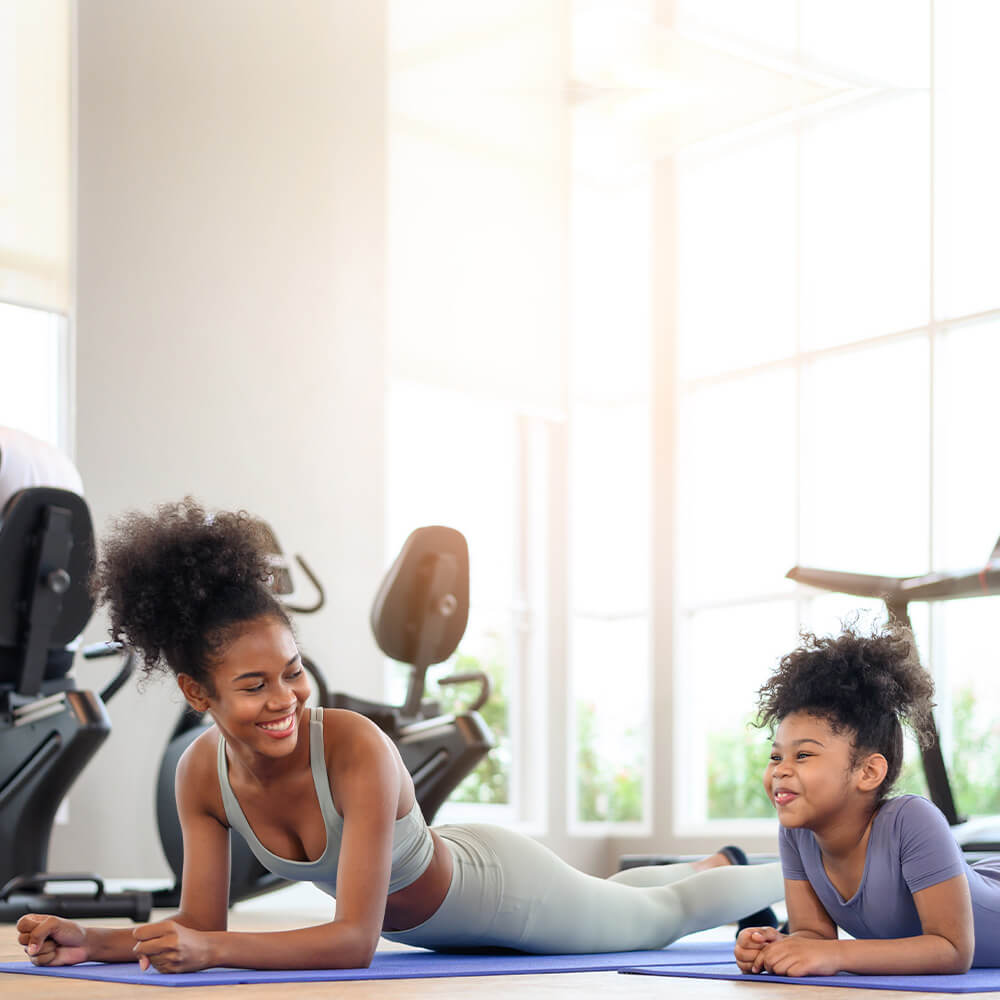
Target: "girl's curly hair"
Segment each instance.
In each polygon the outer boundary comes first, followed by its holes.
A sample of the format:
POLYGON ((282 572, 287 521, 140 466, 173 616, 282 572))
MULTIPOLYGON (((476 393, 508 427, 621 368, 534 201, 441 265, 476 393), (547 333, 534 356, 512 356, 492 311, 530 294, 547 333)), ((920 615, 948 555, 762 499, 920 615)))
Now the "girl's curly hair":
POLYGON ((109 604, 111 637, 140 653, 146 676, 167 670, 187 674, 212 691, 211 667, 225 645, 250 621, 268 616, 290 625, 288 616, 269 588, 270 572, 266 530, 245 511, 209 513, 189 496, 180 502, 160 505, 152 516, 133 510, 114 521, 103 545, 103 554, 94 571, 90 586, 96 600, 109 604))
POLYGON ((804 712, 825 719, 836 733, 849 733, 854 744, 853 764, 869 753, 882 753, 888 762, 888 770, 877 796, 879 803, 887 797, 900 772, 903 758, 902 723, 910 728, 922 748, 930 745, 935 737, 932 715, 934 686, 932 678, 920 664, 911 631, 894 623, 865 636, 848 623, 839 636, 819 636, 803 631, 800 646, 783 657, 773 675, 759 688, 756 725, 772 729, 791 713, 804 712))

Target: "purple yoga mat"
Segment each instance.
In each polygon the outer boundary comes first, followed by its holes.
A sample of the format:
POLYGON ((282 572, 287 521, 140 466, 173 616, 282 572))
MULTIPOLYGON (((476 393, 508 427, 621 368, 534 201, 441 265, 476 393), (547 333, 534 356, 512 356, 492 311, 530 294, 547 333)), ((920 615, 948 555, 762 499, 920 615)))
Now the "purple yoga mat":
POLYGON ((975 968, 961 975, 868 975, 843 973, 832 976, 788 977, 769 974, 759 975, 743 975, 734 961, 720 964, 699 964, 683 965, 673 963, 668 966, 659 963, 638 967, 622 967, 619 971, 628 974, 633 974, 728 980, 738 980, 751 983, 756 981, 810 985, 927 992, 964 993, 1000 991, 1000 968, 975 968))
POLYGON ((716 963, 732 955, 732 944, 711 942, 698 942, 685 945, 674 945, 664 950, 576 955, 536 955, 508 952, 450 954, 421 950, 389 951, 377 952, 369 969, 266 971, 231 969, 215 969, 194 973, 167 975, 153 971, 140 972, 137 963, 110 964, 92 963, 48 969, 25 963, 0 963, 0 972, 171 987, 258 983, 331 981, 611 971, 637 965, 653 967, 661 963, 716 963))

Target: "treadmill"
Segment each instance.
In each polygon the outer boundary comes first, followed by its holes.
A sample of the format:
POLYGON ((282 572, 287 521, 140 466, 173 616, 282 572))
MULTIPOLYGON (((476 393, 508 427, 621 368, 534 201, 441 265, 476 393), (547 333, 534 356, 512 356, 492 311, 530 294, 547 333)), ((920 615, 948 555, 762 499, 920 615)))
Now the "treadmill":
MULTIPOLYGON (((934 572, 920 576, 891 577, 835 571, 795 565, 786 575, 790 579, 815 588, 883 601, 890 619, 912 628, 908 605, 915 601, 932 602, 1000 595, 1000 540, 999 538, 984 566, 964 570, 934 572)), ((935 738, 930 746, 921 750, 921 758, 930 798, 945 816, 967 859, 971 861, 1000 853, 1000 815, 969 819, 960 815, 955 804, 952 788, 935 727, 935 738)))
MULTIPOLYGON (((914 601, 931 602, 1000 595, 1000 538, 984 566, 951 572, 936 572, 912 577, 889 577, 797 566, 788 571, 787 578, 818 589, 884 601, 890 619, 912 628, 908 607, 914 601)), ((971 862, 1000 854, 1000 816, 988 816, 969 819, 960 815, 957 809, 950 780, 941 749, 936 726, 932 719, 934 738, 930 746, 921 749, 921 760, 930 799, 944 814, 967 860, 971 862)), ((619 858, 619 869, 692 860, 695 856, 645 855, 629 854, 619 858)), ((750 863, 773 859, 755 855, 750 863)))

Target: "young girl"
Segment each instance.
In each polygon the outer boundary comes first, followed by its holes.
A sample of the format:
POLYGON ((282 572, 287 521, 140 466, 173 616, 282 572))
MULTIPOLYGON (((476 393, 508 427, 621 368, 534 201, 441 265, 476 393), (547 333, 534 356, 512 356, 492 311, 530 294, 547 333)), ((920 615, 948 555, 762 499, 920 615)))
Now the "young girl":
POLYGON ((839 972, 890 974, 963 973, 973 966, 1000 966, 1000 857, 968 866, 939 809, 916 794, 889 798, 903 758, 902 721, 927 745, 934 682, 919 664, 909 632, 892 626, 868 638, 850 630, 835 638, 805 635, 803 645, 787 655, 760 690, 758 724, 771 726, 775 740, 763 782, 781 823, 779 839, 790 931, 786 936, 771 928, 746 928, 738 935, 735 955, 741 970, 794 976, 827 975, 839 972), (857 939, 838 941, 838 926, 857 939))
POLYGON ((167 973, 221 966, 266 969, 366 967, 380 938, 438 949, 501 946, 541 953, 594 952, 662 948, 684 934, 737 919, 782 897, 780 866, 728 866, 733 850, 698 863, 628 870, 606 881, 580 873, 530 838, 487 824, 427 828, 415 799, 413 784, 394 745, 371 721, 350 711, 306 708, 309 687, 286 614, 267 587, 268 565, 256 527, 245 514, 208 514, 191 500, 161 508, 153 518, 134 513, 119 522, 98 568, 95 587, 110 606, 111 634, 141 652, 148 671, 166 662, 192 709, 210 713, 216 725, 193 742, 178 764, 176 792, 185 848, 181 911, 171 918, 131 929, 93 929, 53 916, 27 915, 18 922, 19 939, 34 963, 44 965, 133 960, 167 973), (288 879, 312 881, 337 899, 335 919, 317 926, 274 933, 227 932, 229 828, 241 831, 264 866, 288 879))

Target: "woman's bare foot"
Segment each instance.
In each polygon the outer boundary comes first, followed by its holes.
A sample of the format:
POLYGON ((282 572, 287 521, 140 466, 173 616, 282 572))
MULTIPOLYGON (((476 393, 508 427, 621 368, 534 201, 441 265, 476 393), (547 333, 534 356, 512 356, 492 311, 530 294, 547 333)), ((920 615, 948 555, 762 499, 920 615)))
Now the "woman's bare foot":
POLYGON ((708 870, 712 868, 726 866, 730 864, 728 858, 719 852, 717 852, 691 864, 695 871, 701 871, 708 870))
POLYGON ((737 864, 744 866, 747 862, 746 856, 740 848, 733 846, 727 846, 714 853, 692 864, 694 871, 700 871, 737 864))

